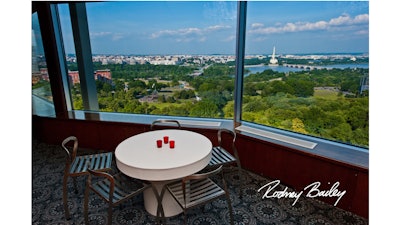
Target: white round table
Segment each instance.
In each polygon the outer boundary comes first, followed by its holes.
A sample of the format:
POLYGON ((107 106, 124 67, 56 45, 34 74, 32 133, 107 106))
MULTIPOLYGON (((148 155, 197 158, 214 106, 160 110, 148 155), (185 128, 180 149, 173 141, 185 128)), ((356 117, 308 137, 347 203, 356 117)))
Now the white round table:
MULTIPOLYGON (((119 144, 115 151, 116 164, 119 170, 123 173, 131 177, 144 180, 151 181, 156 188, 160 192, 165 183, 196 173, 205 167, 209 162, 211 158, 212 143, 208 138, 198 133, 186 130, 168 129, 163 130, 159 130, 142 133, 128 138, 119 144), (175 148, 170 148, 168 144, 163 143, 161 148, 157 148, 156 140, 162 140, 164 136, 168 136, 170 140, 175 140, 175 148)), ((163 208, 166 217, 174 216, 182 212, 182 210, 169 193, 165 192, 163 200, 163 208)), ((151 214, 155 216, 156 214, 158 202, 151 189, 147 189, 144 193, 144 201, 146 210, 151 214)))

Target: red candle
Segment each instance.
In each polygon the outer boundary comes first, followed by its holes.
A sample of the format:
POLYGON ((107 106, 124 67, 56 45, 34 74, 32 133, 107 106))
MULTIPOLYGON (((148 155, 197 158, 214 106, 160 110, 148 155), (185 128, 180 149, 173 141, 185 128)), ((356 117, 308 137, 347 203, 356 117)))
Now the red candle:
POLYGON ((167 144, 169 140, 169 137, 168 136, 164 136, 163 139, 165 144, 167 144))
POLYGON ((169 142, 170 148, 174 148, 175 146, 175 141, 174 140, 170 140, 169 142))
POLYGON ((162 140, 158 140, 156 141, 157 143, 157 147, 160 148, 162 147, 162 140))

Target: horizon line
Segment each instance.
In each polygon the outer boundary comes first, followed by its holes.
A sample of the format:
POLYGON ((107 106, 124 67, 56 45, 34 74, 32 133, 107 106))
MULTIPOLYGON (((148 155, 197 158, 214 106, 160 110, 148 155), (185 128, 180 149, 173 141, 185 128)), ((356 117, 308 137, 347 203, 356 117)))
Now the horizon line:
MULTIPOLYGON (((126 55, 143 56, 147 56, 152 55, 156 56, 163 55, 163 56, 168 55, 205 55, 209 56, 214 55, 227 55, 231 56, 236 54, 233 53, 231 54, 223 53, 185 53, 187 54, 181 53, 182 54, 176 53, 148 53, 144 54, 126 53, 92 53, 92 55, 126 55)), ((326 52, 324 53, 320 52, 317 52, 313 53, 285 53, 275 54, 278 55, 329 55, 362 55, 366 54, 369 55, 369 52, 326 52)), ((247 55, 271 55, 271 53, 247 53, 249 54, 244 54, 247 55)), ((74 53, 66 53, 66 55, 77 55, 74 53)))

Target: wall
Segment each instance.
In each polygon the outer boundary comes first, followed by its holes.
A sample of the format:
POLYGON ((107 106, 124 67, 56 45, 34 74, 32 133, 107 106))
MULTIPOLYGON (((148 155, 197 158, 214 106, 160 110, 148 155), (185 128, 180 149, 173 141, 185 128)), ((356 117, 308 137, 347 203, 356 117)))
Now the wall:
MULTIPOLYGON (((297 191, 303 190, 306 186, 315 182, 321 182, 320 190, 329 190, 336 181, 340 183, 337 189, 341 191, 345 190, 346 193, 337 205, 338 207, 357 214, 368 219, 368 206, 369 200, 368 195, 369 191, 368 186, 369 178, 367 169, 360 168, 339 162, 298 151, 240 134, 238 134, 236 143, 243 168, 274 180, 280 180, 281 183, 293 188, 297 191)), ((32 123, 32 133, 33 137, 41 141, 52 144, 60 144, 65 137, 73 135, 78 138, 80 147, 106 150, 113 151, 120 142, 133 135, 148 131, 150 126, 145 124, 138 124, 115 122, 108 122, 92 120, 56 119, 33 116, 32 123)), ((201 133, 209 138, 215 146, 217 143, 217 131, 208 129, 194 129, 188 129, 190 130, 201 133)), ((337 198, 320 198, 320 200, 327 202, 333 205, 337 198)))
MULTIPOLYGON (((258 139, 238 134, 237 146, 240 156, 242 162, 242 166, 256 173, 274 180, 280 180, 280 182, 292 188, 298 192, 303 190, 305 196, 309 189, 305 190, 305 187, 315 182, 321 182, 319 190, 330 190, 335 183, 339 181, 338 191, 347 191, 336 206, 338 207, 357 214, 368 219, 368 196, 369 192, 368 187, 368 170, 339 162, 298 151, 274 144, 262 141, 258 139)), ((333 205, 338 198, 332 197, 318 199, 333 205)))

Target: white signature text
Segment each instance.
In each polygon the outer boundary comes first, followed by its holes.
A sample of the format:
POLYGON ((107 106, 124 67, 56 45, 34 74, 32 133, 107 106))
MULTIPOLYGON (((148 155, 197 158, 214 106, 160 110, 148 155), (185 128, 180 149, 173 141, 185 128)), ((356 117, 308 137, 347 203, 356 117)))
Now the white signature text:
POLYGON ((277 180, 270 182, 258 189, 258 192, 266 188, 265 192, 262 198, 291 198, 295 199, 292 205, 293 206, 296 204, 302 194, 305 193, 305 196, 310 198, 321 197, 336 197, 337 199, 334 205, 335 207, 346 192, 345 190, 341 191, 337 189, 339 188, 340 182, 335 182, 329 190, 319 190, 321 182, 315 182, 307 186, 301 191, 298 192, 294 191, 288 191, 288 187, 286 187, 282 190, 275 190, 278 186, 280 184, 280 180, 277 180))

